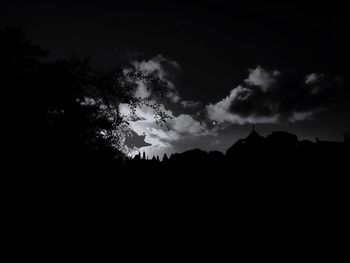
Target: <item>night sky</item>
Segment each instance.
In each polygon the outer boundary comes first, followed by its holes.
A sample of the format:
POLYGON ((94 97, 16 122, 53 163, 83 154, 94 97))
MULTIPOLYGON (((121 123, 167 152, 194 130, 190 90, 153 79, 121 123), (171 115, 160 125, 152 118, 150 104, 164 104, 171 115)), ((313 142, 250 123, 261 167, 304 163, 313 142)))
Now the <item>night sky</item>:
MULTIPOLYGON (((27 33, 29 38, 50 50, 52 59, 66 57, 74 54, 91 57, 93 65, 103 68, 119 67, 127 71, 136 66, 146 73, 158 72, 160 78, 167 82, 169 88, 166 100, 155 99, 173 118, 164 129, 155 124, 148 109, 138 109, 139 119, 130 124, 136 134, 145 136, 145 144, 138 142, 149 155, 177 152, 195 148, 224 151, 238 139, 248 134, 252 124, 256 124, 258 132, 265 135, 275 130, 284 130, 297 134, 300 139, 308 139, 314 141, 316 137, 326 140, 343 140, 343 132, 350 131, 350 95, 348 83, 350 56, 350 26, 346 5, 339 2, 312 1, 306 4, 292 1, 203 1, 197 2, 183 1, 25 1, 14 0, 0 6, 0 26, 22 26, 27 33)), ((152 98, 153 93, 140 84, 135 96, 152 98)), ((127 105, 120 105, 121 112, 128 112, 127 105)))

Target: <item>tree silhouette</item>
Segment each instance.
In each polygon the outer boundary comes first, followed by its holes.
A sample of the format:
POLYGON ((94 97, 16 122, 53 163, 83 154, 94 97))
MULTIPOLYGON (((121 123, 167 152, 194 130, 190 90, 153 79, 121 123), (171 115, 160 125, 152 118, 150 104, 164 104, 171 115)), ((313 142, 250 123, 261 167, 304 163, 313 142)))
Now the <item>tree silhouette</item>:
POLYGON ((165 153, 163 157, 162 162, 167 162, 169 159, 166 153, 165 153))
POLYGON ((22 30, 18 28, 7 28, 0 31, 1 58, 0 65, 4 70, 3 86, 6 90, 14 91, 10 97, 11 101, 16 107, 11 116, 12 121, 19 119, 16 137, 21 139, 17 141, 23 150, 22 156, 26 156, 27 163, 38 164, 48 162, 64 166, 68 163, 74 163, 78 166, 83 163, 100 167, 106 162, 111 162, 124 157, 128 150, 124 142, 125 136, 130 130, 128 121, 121 116, 119 110, 119 103, 126 103, 134 110, 140 106, 151 107, 155 113, 154 117, 160 125, 168 117, 157 104, 148 99, 135 98, 133 94, 137 86, 136 81, 142 79, 150 83, 153 89, 160 92, 167 87, 165 83, 155 76, 145 76, 137 70, 129 72, 127 77, 120 69, 103 71, 92 68, 88 59, 83 59, 73 56, 69 59, 47 60, 48 51, 26 39, 22 30))

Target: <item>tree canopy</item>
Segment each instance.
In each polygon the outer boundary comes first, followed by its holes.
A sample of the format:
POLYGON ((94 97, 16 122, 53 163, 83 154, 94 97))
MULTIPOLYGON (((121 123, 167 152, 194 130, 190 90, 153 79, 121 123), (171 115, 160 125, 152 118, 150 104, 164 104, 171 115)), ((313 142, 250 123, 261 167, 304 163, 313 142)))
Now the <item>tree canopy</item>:
POLYGON ((138 98, 134 96, 138 81, 143 80, 161 95, 167 84, 155 76, 146 76, 139 69, 130 70, 126 75, 121 69, 101 70, 92 67, 89 59, 73 56, 68 59, 48 60, 49 51, 27 39, 20 28, 7 28, 0 31, 1 59, 1 65, 4 70, 3 83, 7 90, 12 91, 11 98, 12 103, 16 104, 16 115, 21 127, 18 134, 21 147, 24 151, 22 155, 28 160, 41 162, 46 161, 56 163, 68 161, 74 163, 84 162, 89 159, 96 163, 109 161, 113 162, 125 158, 129 150, 125 142, 125 136, 131 132, 128 120, 122 117, 119 111, 119 103, 127 103, 132 110, 131 114, 135 114, 135 109, 139 106, 151 107, 155 113, 154 117, 160 125, 169 117, 162 110, 160 106, 149 99, 138 98))

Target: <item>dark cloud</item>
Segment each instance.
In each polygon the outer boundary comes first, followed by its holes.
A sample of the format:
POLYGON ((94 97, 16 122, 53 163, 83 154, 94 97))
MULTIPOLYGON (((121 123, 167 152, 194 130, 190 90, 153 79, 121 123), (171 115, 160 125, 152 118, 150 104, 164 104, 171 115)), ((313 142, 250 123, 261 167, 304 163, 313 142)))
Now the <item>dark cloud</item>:
POLYGON ((240 85, 231 91, 230 95, 216 104, 211 104, 207 106, 208 115, 210 119, 220 122, 229 122, 238 124, 255 123, 265 123, 294 122, 306 119, 310 117, 315 113, 326 108, 339 96, 341 88, 341 80, 323 74, 313 73, 306 76, 302 79, 287 75, 277 71, 268 71, 258 66, 256 69, 250 71, 248 78, 240 85))
MULTIPOLYGON (((170 103, 180 103, 184 100, 181 98, 177 89, 178 81, 179 77, 182 73, 182 69, 179 64, 175 61, 168 59, 160 54, 148 60, 134 60, 130 61, 130 67, 124 68, 124 73, 126 77, 133 72, 139 72, 148 78, 153 77, 158 79, 162 81, 164 85, 164 89, 161 91, 162 97, 166 98, 170 103)), ((135 89, 134 96, 138 98, 151 98, 155 100, 159 99, 160 92, 156 88, 152 83, 152 78, 150 79, 136 80, 137 87, 136 85, 135 89)))
POLYGON ((139 135, 135 132, 131 130, 129 136, 126 136, 125 139, 125 145, 126 145, 130 148, 140 148, 150 146, 151 144, 145 142, 145 135, 139 135))

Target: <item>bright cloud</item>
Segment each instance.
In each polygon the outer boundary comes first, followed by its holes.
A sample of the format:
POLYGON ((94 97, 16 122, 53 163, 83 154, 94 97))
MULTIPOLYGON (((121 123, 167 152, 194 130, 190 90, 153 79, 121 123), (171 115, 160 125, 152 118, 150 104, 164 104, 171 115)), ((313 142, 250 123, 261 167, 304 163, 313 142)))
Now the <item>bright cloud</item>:
POLYGON ((245 81, 246 84, 253 86, 257 86, 259 87, 265 92, 276 82, 276 78, 281 74, 280 72, 276 70, 271 72, 267 71, 261 67, 259 66, 255 69, 250 69, 249 72, 250 73, 248 77, 245 81))
MULTIPOLYGON (((135 114, 137 118, 130 118, 129 123, 130 123, 130 127, 138 136, 145 136, 145 142, 151 144, 151 146, 145 147, 140 150, 144 150, 151 155, 155 153, 169 153, 173 151, 175 145, 187 140, 193 140, 195 137, 208 136, 215 134, 207 128, 206 124, 196 120, 191 116, 187 114, 182 114, 175 116, 172 111, 165 109, 162 104, 162 110, 173 118, 166 121, 166 125, 161 126, 157 124, 154 118, 155 111, 147 106, 137 107, 135 114)), ((125 119, 132 115, 132 111, 127 104, 120 104, 119 109, 120 112, 125 119)))

